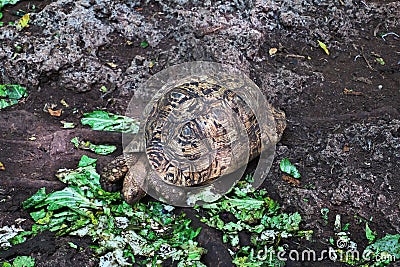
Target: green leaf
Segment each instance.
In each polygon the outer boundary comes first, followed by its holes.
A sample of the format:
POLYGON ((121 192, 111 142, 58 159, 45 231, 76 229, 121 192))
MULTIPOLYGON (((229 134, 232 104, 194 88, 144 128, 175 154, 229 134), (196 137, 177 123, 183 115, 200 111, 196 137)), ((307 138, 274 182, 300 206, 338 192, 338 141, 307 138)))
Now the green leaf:
POLYGON ((13 105, 18 104, 18 101, 16 100, 12 100, 0 99, 0 109, 2 109, 13 105))
POLYGON ((17 100, 27 96, 27 92, 26 88, 19 85, 7 84, 0 84, 0 97, 7 97, 11 99, 17 99, 17 100))
POLYGON ((16 27, 18 31, 20 31, 25 28, 28 27, 28 24, 30 20, 30 18, 29 14, 25 14, 25 15, 21 17, 21 18, 17 23, 16 27))
POLYGON ((69 208, 76 211, 80 214, 85 215, 85 208, 97 209, 101 207, 92 202, 87 198, 76 188, 70 187, 66 187, 65 189, 51 193, 45 200, 45 204, 48 204, 47 209, 51 211, 59 209, 63 207, 69 208))
POLYGON ((33 212, 30 213, 31 216, 34 221, 38 221, 40 219, 44 218, 46 215, 46 211, 43 209, 41 209, 41 210, 33 212))
POLYGON ((14 260, 12 266, 15 267, 33 267, 35 264, 35 259, 29 256, 17 256, 14 260))
POLYGON ((11 239, 9 240, 12 245, 20 244, 21 243, 25 242, 26 238, 26 236, 30 236, 32 235, 32 231, 25 231, 21 232, 17 235, 11 239))
POLYGON ((117 149, 116 146, 110 145, 97 145, 91 144, 90 147, 93 152, 100 155, 107 155, 112 153, 117 149))
POLYGON ((199 220, 209 226, 223 232, 222 235, 223 242, 240 250, 233 255, 234 258, 232 262, 238 266, 284 266, 284 262, 278 260, 276 256, 280 240, 294 235, 310 239, 311 231, 298 230, 301 221, 301 217, 299 213, 284 213, 280 211, 279 204, 268 197, 266 192, 262 190, 254 190, 251 186, 251 179, 245 179, 237 183, 236 187, 230 193, 214 203, 203 205, 200 209, 200 213, 204 216, 199 220), (239 232, 248 232, 251 236, 251 246, 244 247, 240 247, 239 232), (267 261, 256 256, 260 254, 269 256, 267 261), (220 217, 233 218, 226 222, 220 217), (268 252, 264 251, 268 246, 268 252))
POLYGON ((79 142, 80 144, 79 139, 78 137, 75 137, 71 139, 71 144, 72 142, 77 149, 79 146, 79 142))
POLYGON ((148 42, 144 41, 143 40, 140 44, 141 47, 144 48, 148 47, 149 46, 148 42))
POLYGON ((280 167, 281 171, 290 175, 297 179, 299 179, 301 176, 299 172, 295 166, 290 162, 288 158, 283 158, 280 163, 280 167))
POLYGON ((67 129, 71 129, 75 128, 75 124, 72 122, 61 121, 62 125, 63 123, 62 128, 67 129))
POLYGON ((39 189, 37 193, 36 193, 26 200, 22 202, 23 207, 24 209, 28 209, 36 206, 42 202, 47 198, 47 195, 45 191, 45 188, 40 188, 42 189, 39 189))
POLYGON ((78 167, 84 167, 91 166, 96 163, 97 159, 91 158, 85 155, 83 155, 80 160, 78 164, 78 167))
POLYGON ((27 92, 26 88, 19 85, 4 84, 0 84, 0 109, 11 106, 17 104, 20 99, 27 96, 27 92))
POLYGON ((94 111, 90 113, 85 113, 83 118, 81 120, 82 125, 88 125, 94 130, 110 131, 114 131, 126 133, 137 133, 139 129, 139 122, 131 118, 125 116, 117 115, 103 111, 97 110, 99 111, 94 111))
POLYGON ((327 44, 325 44, 319 40, 317 40, 318 44, 324 51, 328 56, 330 53, 326 45, 327 44))
POLYGON ((100 87, 100 91, 103 93, 106 93, 108 91, 107 87, 103 85, 103 86, 100 87))
POLYGON ((379 57, 377 57, 376 60, 380 65, 385 65, 385 62, 383 58, 379 57))
POLYGON ((370 245, 374 240, 375 240, 376 236, 373 232, 368 225, 368 223, 366 223, 365 230, 367 240, 368 239, 370 245))
POLYGON ((78 249, 78 246, 72 242, 68 242, 68 244, 71 248, 78 249))
POLYGON ((116 146, 110 145, 97 145, 93 144, 89 141, 84 141, 79 139, 79 137, 74 137, 71 141, 74 145, 77 148, 85 150, 89 150, 97 154, 102 155, 107 155, 112 153, 117 149, 116 146))

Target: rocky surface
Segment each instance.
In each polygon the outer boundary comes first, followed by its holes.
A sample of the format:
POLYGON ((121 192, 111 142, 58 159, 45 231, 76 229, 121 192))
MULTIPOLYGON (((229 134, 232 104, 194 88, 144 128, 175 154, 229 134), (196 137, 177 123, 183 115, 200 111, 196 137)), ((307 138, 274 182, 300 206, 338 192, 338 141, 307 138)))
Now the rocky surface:
MULTIPOLYGON (((43 156, 43 165, 23 168, 18 155, 4 155, 15 148, 12 139, 24 140, 33 133, 44 136, 60 125, 58 119, 51 118, 42 111, 45 104, 66 99, 73 107, 59 119, 79 120, 80 114, 100 107, 122 114, 131 96, 147 78, 168 66, 187 61, 205 60, 234 65, 248 74, 265 93, 271 103, 285 111, 288 119, 288 127, 277 149, 276 160, 264 185, 273 197, 278 198, 285 209, 299 211, 305 219, 304 228, 315 229, 315 236, 321 237, 316 246, 323 247, 332 233, 334 214, 341 214, 351 225, 355 240, 364 236, 363 224, 356 224, 359 217, 372 221, 372 225, 381 235, 400 232, 400 184, 398 180, 400 169, 400 56, 399 46, 400 22, 400 3, 395 1, 306 0, 256 1, 151 1, 132 2, 104 0, 58 0, 47 4, 42 10, 31 14, 30 27, 19 31, 13 26, 0 27, 0 82, 21 84, 28 87, 31 95, 25 104, 3 111, 2 123, 10 125, 6 117, 19 108, 34 114, 32 124, 41 125, 42 132, 17 124, 3 130, 0 160, 13 167, 0 175, 32 178, 32 168, 36 179, 43 176, 50 180, 56 167, 45 170, 41 167, 52 161, 51 157, 43 156), (278 165, 283 157, 291 158, 302 174, 301 185, 297 187, 282 181, 278 165), (321 216, 321 208, 330 208, 329 225, 325 223, 321 216), (326 55, 318 45, 317 39, 328 45, 330 56, 326 55), (345 94, 345 87, 361 95, 345 94), (385 66, 376 61, 376 57, 383 57, 385 66), (277 48, 277 53, 271 56, 269 48, 277 48), (140 42, 147 42, 149 47, 142 47, 140 42), (102 86, 108 88, 107 92, 99 91, 102 86)), ((2 198, 7 204, 0 208, 0 212, 5 219, 0 222, 0 226, 24 214, 11 212, 24 198, 7 186, 2 198)), ((35 149, 27 145, 24 151, 35 149)))

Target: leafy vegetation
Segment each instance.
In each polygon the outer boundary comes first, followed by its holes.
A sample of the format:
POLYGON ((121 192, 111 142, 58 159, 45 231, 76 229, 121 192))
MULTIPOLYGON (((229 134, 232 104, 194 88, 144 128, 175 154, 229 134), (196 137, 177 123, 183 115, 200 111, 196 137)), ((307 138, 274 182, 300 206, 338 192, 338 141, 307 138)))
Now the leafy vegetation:
MULTIPOLYGON (((148 264, 157 265, 169 260, 178 262, 178 266, 204 266, 200 261, 200 257, 207 251, 199 246, 195 240, 201 229, 194 229, 189 226, 191 222, 184 214, 176 215, 172 212, 174 208, 157 202, 139 203, 131 206, 122 201, 119 193, 110 193, 103 190, 99 182, 100 177, 95 168, 96 160, 83 155, 77 168, 72 170, 60 170, 57 177, 68 186, 62 190, 47 194, 45 188, 41 189, 23 203, 23 208, 31 210, 30 214, 35 223, 30 231, 24 231, 11 239, 13 244, 23 242, 26 237, 47 230, 55 232, 59 235, 67 234, 81 236, 89 236, 99 244, 95 249, 96 254, 100 256, 100 266, 127 266, 133 262, 143 265, 148 264)), ((282 239, 294 236, 309 236, 313 231, 299 231, 299 224, 302 217, 297 213, 289 214, 281 213, 278 203, 269 198, 264 190, 255 191, 249 182, 250 176, 245 181, 240 181, 229 195, 216 202, 202 207, 203 215, 201 219, 204 223, 223 232, 223 240, 237 249, 237 253, 232 253, 234 263, 239 266, 265 266, 265 259, 256 257, 262 250, 267 248, 274 256, 268 261, 268 266, 280 266, 284 263, 280 261, 275 256, 277 250, 283 249, 279 244, 282 239), (239 231, 245 231, 251 234, 251 246, 239 247, 239 231), (229 213, 236 218, 236 222, 225 223, 220 216, 229 213)))
POLYGON ((0 84, 0 109, 2 109, 13 105, 18 104, 19 100, 27 96, 27 90, 26 88, 19 85, 13 84, 0 84))
POLYGON ((13 264, 6 262, 0 263, 2 267, 33 267, 35 264, 35 259, 29 256, 17 256, 12 263, 13 264))
POLYGON ((23 232, 23 229, 14 225, 10 225, 12 226, 4 226, 1 228, 0 229, 0 249, 6 249, 12 246, 12 245, 10 242, 10 240, 14 238, 19 232, 23 232))
POLYGON ((300 214, 296 212, 290 214, 281 212, 279 204, 270 198, 265 190, 255 190, 251 185, 251 176, 247 176, 244 180, 238 182, 232 193, 224 197, 215 203, 204 205, 201 209, 205 210, 205 214, 200 220, 210 226, 223 232, 223 241, 229 244, 239 252, 231 253, 234 258, 233 263, 239 266, 283 266, 284 262, 279 260, 276 255, 278 251, 283 250, 281 243, 282 239, 294 236, 301 236, 310 237, 313 231, 300 231, 299 226, 301 219, 300 214), (245 232, 251 234, 251 245, 247 246, 239 246, 239 232, 245 232), (220 218, 223 216, 235 218, 227 223, 220 218), (267 257, 259 256, 261 255, 268 255, 267 257))
POLYGON ((367 240, 368 238, 369 243, 371 243, 375 240, 376 236, 373 232, 368 225, 368 223, 366 223, 365 230, 367 240))
POLYGON ((193 229, 189 226, 191 222, 184 214, 175 215, 171 206, 164 205, 158 202, 140 203, 131 206, 122 201, 119 193, 110 193, 103 190, 99 182, 100 177, 95 168, 96 160, 83 155, 76 170, 61 170, 58 174, 59 179, 68 185, 65 189, 48 194, 44 188, 23 202, 23 208, 32 210, 30 214, 35 223, 30 232, 23 232, 13 238, 13 244, 21 242, 28 236, 47 230, 55 232, 59 235, 67 234, 81 236, 89 236, 99 244, 94 250, 100 257, 100 266, 127 266, 134 262, 141 264, 159 264, 169 259, 178 262, 178 266, 204 266, 200 261, 200 256, 206 252, 203 248, 199 247, 194 239, 199 233, 201 229, 193 229))
POLYGON ((0 0, 0 10, 5 6, 9 4, 13 5, 14 4, 15 4, 21 0, 0 0))
POLYGON ((125 116, 112 114, 101 110, 97 110, 89 113, 85 113, 83 118, 81 120, 82 125, 89 125, 93 130, 112 131, 116 131, 126 133, 137 133, 139 129, 139 122, 131 118, 125 116))
POLYGON ((74 137, 71 141, 77 149, 78 148, 88 150, 100 155, 107 155, 112 153, 116 150, 116 146, 110 145, 97 145, 93 144, 89 141, 84 141, 79 139, 79 137, 74 137))
POLYGON ((280 163, 280 167, 281 171, 290 175, 297 179, 301 178, 300 172, 297 169, 289 160, 288 158, 283 158, 280 163))

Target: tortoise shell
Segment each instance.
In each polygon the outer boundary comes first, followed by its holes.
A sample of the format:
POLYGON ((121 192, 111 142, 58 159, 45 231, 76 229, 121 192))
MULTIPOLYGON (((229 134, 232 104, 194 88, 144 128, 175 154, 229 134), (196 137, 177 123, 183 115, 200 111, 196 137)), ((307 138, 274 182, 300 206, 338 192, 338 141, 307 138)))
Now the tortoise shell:
POLYGON ((200 202, 212 202, 227 192, 240 179, 249 161, 259 156, 259 163, 254 173, 252 186, 256 188, 261 185, 273 161, 275 145, 280 138, 286 125, 284 113, 270 106, 257 86, 243 73, 229 66, 210 62, 190 62, 170 67, 153 76, 136 92, 129 105, 126 115, 132 117, 137 116, 138 110, 142 115, 139 132, 134 135, 123 135, 124 155, 117 157, 104 168, 101 174, 101 183, 106 190, 114 191, 119 189, 123 179, 122 193, 127 203, 133 203, 147 193, 155 198, 173 205, 184 206, 192 206, 200 202))
POLYGON ((146 150, 149 161, 153 168, 165 182, 179 186, 195 186, 209 182, 236 170, 237 166, 255 158, 261 151, 261 140, 260 127, 253 111, 238 94, 218 84, 202 80, 195 80, 178 85, 166 93, 154 104, 146 122, 145 130, 146 150))

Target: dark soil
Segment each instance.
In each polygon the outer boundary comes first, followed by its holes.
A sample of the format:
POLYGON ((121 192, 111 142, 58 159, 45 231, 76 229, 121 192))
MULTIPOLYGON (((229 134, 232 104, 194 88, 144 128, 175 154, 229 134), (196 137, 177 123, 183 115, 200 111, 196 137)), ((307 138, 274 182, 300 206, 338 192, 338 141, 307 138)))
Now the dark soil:
MULTIPOLYGON (((78 42, 83 58, 43 70, 43 63, 47 61, 12 60, 8 48, 19 43, 27 56, 40 46, 40 42, 30 45, 30 39, 50 38, 43 25, 35 23, 35 16, 31 26, 13 37, 0 36, 0 83, 18 83, 29 87, 29 97, 17 105, 0 111, 0 160, 6 167, 0 174, 0 227, 13 224, 22 217, 21 227, 28 228, 32 223, 28 212, 22 209, 21 202, 44 186, 50 191, 60 189, 64 185, 53 176, 59 168, 74 168, 84 152, 76 150, 70 142, 72 137, 80 136, 98 143, 117 144, 120 150, 110 156, 98 156, 100 167, 121 152, 121 135, 93 131, 78 125, 83 113, 101 109, 116 113, 123 114, 130 97, 141 82, 167 66, 182 62, 201 59, 233 64, 247 72, 264 92, 273 87, 266 95, 273 105, 286 111, 288 125, 278 146, 275 160, 263 187, 289 212, 298 211, 304 219, 303 229, 314 229, 314 241, 294 240, 288 244, 290 249, 310 248, 320 251, 328 248, 336 213, 340 214, 344 223, 349 222, 351 237, 361 249, 366 247, 365 221, 371 219, 370 227, 380 236, 400 233, 400 151, 400 38, 393 34, 382 38, 379 34, 391 32, 400 34, 400 4, 392 1, 342 1, 313 9, 303 11, 300 17, 280 0, 277 8, 289 8, 287 13, 277 11, 275 1, 265 1, 262 15, 267 23, 276 20, 277 24, 259 38, 249 34, 243 42, 250 46, 241 48, 240 33, 235 40, 227 30, 215 28, 213 19, 205 18, 203 24, 193 18, 195 26, 182 26, 182 15, 196 6, 185 1, 177 13, 171 12, 173 5, 158 1, 152 3, 139 3, 130 5, 144 20, 137 25, 157 20, 157 30, 162 36, 140 33, 130 34, 120 30, 106 34, 108 39, 99 45, 86 45, 84 38, 78 42), (278 165, 285 156, 295 163, 302 174, 301 185, 297 187, 282 181, 278 165), (55 117, 44 111, 45 103, 64 109, 61 117, 55 117), (331 55, 327 55, 315 43, 318 38, 329 44, 331 55), (149 36, 155 40, 148 48, 141 48, 139 43, 149 36), (61 129, 61 121, 75 122, 76 129, 61 129), (320 212, 321 208, 329 208, 329 221, 325 223, 320 212), (272 46, 278 48, 278 53, 272 57, 267 53, 272 46), (89 70, 92 58, 102 66, 89 70), (103 85, 110 89, 106 95, 98 89, 103 85), (117 70, 108 66, 109 61, 119 66, 117 70), (384 58, 385 66, 376 61, 377 57, 384 58), (63 107, 60 100, 65 100, 70 107, 63 107), (152 68, 147 67, 152 60, 157 63, 152 68), (344 93, 346 88, 359 95, 344 93), (340 20, 333 17, 338 14, 344 15, 340 20), (89 73, 79 77, 78 72, 89 73), (273 19, 270 14, 280 14, 273 19), (299 19, 308 17, 305 23, 299 19), (326 24, 321 22, 325 16, 326 24)), ((89 249, 76 251, 67 244, 71 241, 86 249, 91 244, 91 240, 68 237, 57 237, 49 233, 44 233, 22 244, 0 253, 0 257, 9 260, 18 255, 30 255, 36 258, 37 266, 96 266, 97 262, 89 249)), ((232 266, 226 245, 222 243, 221 234, 197 221, 190 209, 184 209, 195 225, 204 227, 198 239, 209 252, 202 261, 208 266, 232 266)), ((3 10, 5 22, 18 20, 18 10, 38 13, 53 1, 24 1, 14 6, 8 6, 3 10)), ((112 17, 105 8, 94 2, 96 18, 105 23, 123 24, 122 13, 112 17)), ((226 17, 246 21, 246 1, 238 1, 245 3, 225 12, 226 17)), ((326 260, 322 262, 306 262, 288 261, 286 266, 346 266, 326 260)), ((75 8, 72 4, 63 6, 65 15, 75 8)), ((60 47, 63 57, 72 51, 67 47, 60 47)), ((58 62, 63 58, 54 56, 58 62)))

